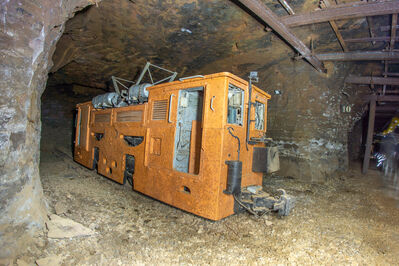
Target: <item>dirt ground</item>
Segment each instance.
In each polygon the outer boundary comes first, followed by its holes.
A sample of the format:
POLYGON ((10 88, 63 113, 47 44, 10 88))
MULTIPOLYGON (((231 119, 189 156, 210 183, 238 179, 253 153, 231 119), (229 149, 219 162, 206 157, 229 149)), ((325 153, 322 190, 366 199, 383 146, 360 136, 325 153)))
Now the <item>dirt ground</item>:
POLYGON ((356 168, 334 178, 326 184, 313 184, 303 183, 293 178, 274 176, 265 178, 264 186, 267 191, 283 187, 297 199, 296 205, 290 216, 282 218, 272 215, 256 218, 247 213, 237 214, 217 222, 210 221, 193 215, 172 207, 133 191, 129 185, 120 185, 73 162, 71 156, 64 151, 56 149, 42 152, 41 173, 42 181, 50 212, 54 212, 54 204, 62 205, 68 211, 63 215, 96 231, 95 236, 61 240, 47 239, 45 235, 39 238, 36 246, 21 258, 27 262, 52 255, 58 255, 65 265, 75 264, 86 265, 175 264, 355 264, 397 264, 399 256, 399 215, 398 202, 392 190, 388 189, 378 171, 370 171, 369 175, 363 177, 356 168))

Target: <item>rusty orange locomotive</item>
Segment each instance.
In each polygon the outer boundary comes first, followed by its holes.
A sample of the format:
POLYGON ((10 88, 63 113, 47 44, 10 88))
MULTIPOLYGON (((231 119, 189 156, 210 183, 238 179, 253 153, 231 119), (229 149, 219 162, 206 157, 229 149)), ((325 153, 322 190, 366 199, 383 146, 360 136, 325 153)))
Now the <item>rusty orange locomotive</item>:
POLYGON ((243 209, 258 214, 274 210, 286 216, 291 208, 291 198, 283 192, 279 197, 273 197, 262 190, 262 177, 265 172, 271 172, 278 169, 278 154, 275 148, 267 147, 270 140, 266 138, 267 103, 270 95, 246 81, 230 73, 224 72, 205 76, 198 76, 160 84, 135 84, 123 93, 117 92, 98 96, 91 101, 77 105, 77 122, 74 155, 75 161, 91 169, 97 169, 98 173, 122 184, 132 179, 133 189, 151 197, 194 214, 213 220, 219 220, 243 209))

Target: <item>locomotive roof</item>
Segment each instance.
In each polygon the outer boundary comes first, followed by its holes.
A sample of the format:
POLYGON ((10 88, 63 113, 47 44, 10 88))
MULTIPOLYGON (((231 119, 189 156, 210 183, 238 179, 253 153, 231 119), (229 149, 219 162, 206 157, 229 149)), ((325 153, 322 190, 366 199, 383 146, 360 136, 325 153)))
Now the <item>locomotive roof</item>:
MULTIPOLYGON (((229 72, 218 72, 220 73, 211 74, 197 77, 189 78, 182 80, 178 80, 171 82, 164 83, 158 84, 147 88, 145 89, 150 90, 162 88, 166 88, 171 86, 180 85, 185 83, 196 82, 202 80, 217 78, 223 77, 227 77, 236 80, 234 81, 241 83, 244 87, 248 86, 248 81, 245 80, 229 72)), ((253 84, 253 89, 264 95, 269 99, 272 97, 267 93, 254 85, 253 84)))

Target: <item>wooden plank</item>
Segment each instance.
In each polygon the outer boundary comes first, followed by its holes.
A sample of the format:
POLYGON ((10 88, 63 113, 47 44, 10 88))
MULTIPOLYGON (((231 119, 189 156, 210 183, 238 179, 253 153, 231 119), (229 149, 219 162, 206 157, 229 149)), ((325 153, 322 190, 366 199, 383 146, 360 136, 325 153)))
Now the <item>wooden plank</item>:
MULTIPOLYGON (((389 25, 385 26, 382 26, 380 27, 380 31, 384 31, 382 32, 387 31, 391 31, 391 28, 393 28, 389 25)), ((395 29, 397 29, 395 30, 399 29, 399 25, 396 25, 395 29)))
POLYGON ((386 72, 382 74, 385 76, 399 76, 399 73, 396 73, 386 72))
POLYGON ((376 106, 376 112, 391 113, 395 113, 399 110, 399 106, 397 105, 392 105, 394 106, 388 105, 384 105, 382 106, 376 106))
MULTIPOLYGON (((334 32, 344 52, 348 52, 349 50, 347 47, 345 42, 343 38, 335 21, 331 20, 330 22, 329 20, 330 25, 334 32)), ((327 8, 331 7, 331 5, 329 1, 327 0, 323 0, 321 3, 321 7, 323 8, 327 8)))
POLYGON ((392 113, 377 113, 376 112, 375 117, 384 118, 392 118, 395 114, 395 112, 390 112, 392 113))
POLYGON ((364 51, 360 52, 354 52, 338 53, 334 53, 318 54, 316 55, 319 60, 324 61, 360 61, 389 60, 398 60, 399 58, 399 52, 393 51, 392 52, 388 51, 364 51))
MULTIPOLYGON (((372 37, 358 38, 353 38, 345 39, 345 42, 355 43, 356 42, 389 42, 391 39, 391 37, 387 36, 377 36, 379 37, 370 38, 372 37)), ((396 42, 398 39, 399 41, 399 37, 394 37, 396 42)))
POLYGON ((281 17, 281 22, 288 27, 293 27, 307 25, 317 23, 327 22, 332 20, 351 19, 355 18, 371 16, 384 15, 396 13, 399 13, 399 1, 386 1, 382 2, 367 2, 361 3, 357 2, 347 5, 337 5, 333 7, 326 9, 319 10, 306 13, 299 14, 281 17))
MULTIPOLYGON (((377 96, 376 101, 381 102, 399 102, 399 96, 385 95, 379 95, 381 96, 377 96)), ((375 100, 375 96, 373 95, 368 95, 364 97, 363 100, 367 102, 374 98, 375 100)))
POLYGON ((376 103, 375 97, 370 100, 369 107, 369 113, 368 126, 367 133, 366 146, 363 163, 362 173, 365 174, 367 173, 369 166, 370 156, 372 143, 374 130, 375 115, 376 103))
MULTIPOLYGON (((399 90, 385 90, 385 95, 389 96, 389 94, 399 94, 399 90)), ((381 93, 382 93, 382 90, 380 89, 376 90, 381 93)))
POLYGON ((238 2, 245 6, 249 10, 255 14, 259 19, 270 27, 287 42, 296 50, 312 65, 320 72, 327 72, 323 64, 318 58, 314 56, 307 46, 292 33, 269 8, 263 3, 258 0, 238 0, 238 2))
POLYGON ((370 84, 379 85, 399 85, 399 78, 380 77, 364 76, 359 76, 349 75, 345 80, 346 83, 357 84, 367 84, 372 85, 370 84))

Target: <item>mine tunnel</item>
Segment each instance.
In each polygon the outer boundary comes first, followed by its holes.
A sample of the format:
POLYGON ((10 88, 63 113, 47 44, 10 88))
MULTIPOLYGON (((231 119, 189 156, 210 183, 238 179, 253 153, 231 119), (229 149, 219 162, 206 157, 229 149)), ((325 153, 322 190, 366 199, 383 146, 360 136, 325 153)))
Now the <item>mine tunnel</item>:
POLYGON ((398 134, 399 116, 399 46, 397 38, 399 1, 311 0, 205 0, 157 1, 127 0, 21 0, 17 1, 0 1, 1 31, 0 182, 0 265, 19 265, 244 264, 396 264, 399 250, 398 134))

